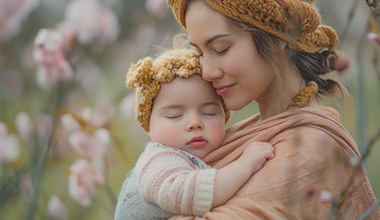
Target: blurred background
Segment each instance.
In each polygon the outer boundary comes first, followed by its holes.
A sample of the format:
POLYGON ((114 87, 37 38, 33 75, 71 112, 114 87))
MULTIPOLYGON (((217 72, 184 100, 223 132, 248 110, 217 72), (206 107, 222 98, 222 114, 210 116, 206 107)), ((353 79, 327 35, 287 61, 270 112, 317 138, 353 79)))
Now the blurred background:
MULTIPOLYGON (((134 92, 125 88, 125 76, 130 64, 145 56, 154 54, 162 48, 170 47, 173 35, 184 31, 179 27, 164 0, 0 0, 0 219, 112 219, 117 199, 123 180, 133 165, 148 139, 134 119, 134 92)), ((337 30, 341 40, 339 48, 347 58, 342 65, 342 71, 337 74, 352 96, 352 103, 326 102, 340 111, 342 122, 356 140, 362 153, 372 149, 365 161, 371 184, 377 197, 380 198, 380 143, 379 139, 380 119, 380 68, 379 1, 373 1, 372 11, 366 1, 352 0, 318 0, 317 4, 323 17, 323 22, 332 26, 337 30)), ((257 107, 253 104, 233 114, 231 124, 257 112, 257 107)))

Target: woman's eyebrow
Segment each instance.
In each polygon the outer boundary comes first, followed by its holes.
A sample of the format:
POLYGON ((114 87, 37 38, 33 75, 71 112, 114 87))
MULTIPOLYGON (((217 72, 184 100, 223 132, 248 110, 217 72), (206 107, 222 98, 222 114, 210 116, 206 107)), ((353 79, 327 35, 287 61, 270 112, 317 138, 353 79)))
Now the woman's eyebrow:
MULTIPOLYGON (((206 40, 205 44, 206 46, 210 44, 215 40, 221 38, 227 37, 231 35, 228 34, 218 34, 206 40)), ((189 42, 190 44, 191 45, 195 47, 199 47, 197 45, 191 42, 189 42)))

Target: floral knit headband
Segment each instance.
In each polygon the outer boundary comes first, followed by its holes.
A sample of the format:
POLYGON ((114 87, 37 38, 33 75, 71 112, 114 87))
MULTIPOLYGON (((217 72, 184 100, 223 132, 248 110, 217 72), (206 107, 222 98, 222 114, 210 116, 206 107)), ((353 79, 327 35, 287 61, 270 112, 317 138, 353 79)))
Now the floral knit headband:
MULTIPOLYGON (((201 74, 199 59, 195 51, 188 49, 174 49, 164 53, 154 60, 150 56, 140 60, 135 64, 132 64, 126 76, 126 86, 130 88, 136 88, 136 118, 143 129, 147 132, 149 132, 149 122, 154 98, 158 95, 161 87, 161 83, 166 83, 171 82, 175 77, 187 78, 195 74, 201 74)), ((231 113, 229 112, 223 102, 223 106, 225 111, 225 122, 229 120, 231 113)))
MULTIPOLYGON (((265 0, 203 0, 213 9, 218 12, 227 17, 237 21, 247 23, 287 41, 291 47, 299 51, 312 53, 320 51, 326 48, 333 51, 338 41, 337 33, 331 27, 320 24, 321 20, 320 15, 316 7, 311 0, 265 0)), ((167 0, 177 20, 182 26, 186 28, 185 15, 189 0, 167 0)))

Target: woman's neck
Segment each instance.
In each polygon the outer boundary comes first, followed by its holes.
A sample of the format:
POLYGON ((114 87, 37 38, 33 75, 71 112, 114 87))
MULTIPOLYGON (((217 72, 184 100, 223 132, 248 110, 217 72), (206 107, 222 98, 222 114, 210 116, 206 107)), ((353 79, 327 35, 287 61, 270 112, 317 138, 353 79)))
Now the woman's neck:
POLYGON ((278 82, 282 85, 274 84, 273 85, 266 94, 266 95, 257 101, 260 113, 260 121, 270 117, 281 113, 287 111, 288 107, 291 102, 292 98, 306 85, 304 81, 298 72, 294 71, 287 71, 284 78, 282 82, 278 82))

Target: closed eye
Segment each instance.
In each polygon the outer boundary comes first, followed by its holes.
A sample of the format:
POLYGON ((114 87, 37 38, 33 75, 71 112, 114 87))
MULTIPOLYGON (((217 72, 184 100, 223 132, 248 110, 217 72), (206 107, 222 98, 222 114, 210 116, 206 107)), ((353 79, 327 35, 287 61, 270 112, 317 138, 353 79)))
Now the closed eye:
POLYGON ((202 115, 209 116, 213 116, 220 115, 222 112, 223 111, 221 105, 220 105, 217 103, 211 103, 204 105, 200 112, 202 115))
POLYGON ((229 48, 230 47, 227 47, 221 50, 215 50, 215 53, 219 55, 222 55, 228 52, 229 48))
POLYGON ((213 116, 217 114, 218 113, 212 112, 206 112, 201 114, 208 116, 213 116))
POLYGON ((171 116, 168 115, 166 116, 165 117, 165 118, 170 119, 177 119, 181 117, 183 115, 169 115, 171 116))

